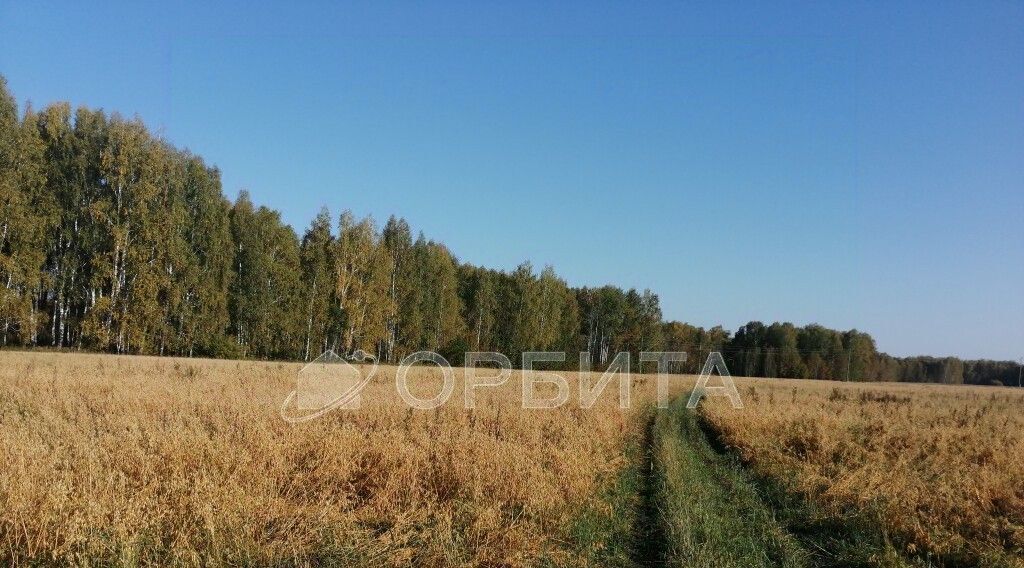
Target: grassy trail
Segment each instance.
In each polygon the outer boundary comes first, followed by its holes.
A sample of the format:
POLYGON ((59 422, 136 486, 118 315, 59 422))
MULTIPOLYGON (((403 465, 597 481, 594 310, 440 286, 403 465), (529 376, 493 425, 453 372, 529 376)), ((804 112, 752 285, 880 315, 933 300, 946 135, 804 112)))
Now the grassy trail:
POLYGON ((809 505, 780 489, 769 480, 755 479, 734 456, 715 445, 713 433, 704 430, 698 413, 685 408, 686 399, 679 399, 669 408, 654 413, 649 422, 639 518, 637 565, 646 566, 689 566, 705 568, 813 567, 868 566, 897 568, 916 565, 899 556, 874 530, 852 525, 839 525, 820 515, 809 505))
POLYGON ((635 561, 638 566, 656 566, 665 564, 668 544, 658 505, 659 494, 658 485, 659 476, 655 464, 655 440, 656 414, 652 414, 645 427, 643 448, 639 474, 640 482, 640 498, 638 518, 635 529, 635 561))
POLYGON ((772 510, 762 500, 754 484, 737 463, 712 448, 701 430, 695 412, 685 409, 685 400, 680 399, 670 408, 656 413, 651 423, 650 450, 653 465, 651 494, 652 510, 651 521, 657 524, 656 534, 661 534, 661 542, 653 541, 663 549, 651 556, 654 565, 716 567, 739 567, 810 566, 810 556, 777 520, 772 510))

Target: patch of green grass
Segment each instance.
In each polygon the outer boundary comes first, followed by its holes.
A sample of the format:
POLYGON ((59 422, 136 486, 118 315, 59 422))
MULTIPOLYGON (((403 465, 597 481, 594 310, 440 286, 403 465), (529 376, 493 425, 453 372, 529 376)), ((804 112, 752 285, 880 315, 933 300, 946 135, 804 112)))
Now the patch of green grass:
POLYGON ((548 559, 546 566, 690 566, 702 568, 814 567, 846 567, 904 568, 928 565, 899 555, 866 511, 840 518, 826 515, 800 496, 788 490, 780 480, 755 477, 735 456, 718 445, 714 434, 700 418, 700 413, 686 409, 683 398, 667 409, 645 411, 636 417, 647 425, 644 440, 627 448, 628 464, 567 529, 567 538, 572 542, 573 558, 548 559))
POLYGON ((732 567, 809 566, 811 556, 776 518, 772 510, 762 500, 754 483, 737 463, 711 447, 700 428, 695 413, 685 408, 685 400, 679 399, 671 408, 658 412, 653 429, 653 448, 657 514, 664 536, 663 560, 672 565, 711 567, 732 567))
MULTIPOLYGON (((588 507, 582 510, 568 529, 568 536, 571 540, 576 553, 573 565, 601 567, 637 567, 637 550, 641 543, 638 534, 643 531, 644 520, 640 518, 641 502, 644 483, 643 467, 645 444, 638 442, 626 445, 626 465, 588 507)), ((652 409, 640 412, 636 419, 647 422, 653 415, 652 409)), ((546 563, 552 566, 566 564, 551 560, 546 563)))
POLYGON ((900 554, 890 542, 875 514, 868 510, 849 511, 842 515, 827 513, 790 488, 784 480, 754 475, 741 464, 738 458, 720 445, 713 430, 700 416, 699 412, 682 409, 677 413, 682 424, 681 431, 692 454, 705 462, 722 487, 727 487, 726 493, 735 488, 741 500, 756 500, 761 504, 755 516, 770 516, 772 530, 767 535, 773 535, 776 530, 783 530, 787 535, 784 541, 803 550, 798 554, 799 564, 780 563, 760 565, 801 565, 823 567, 851 567, 900 568, 935 565, 924 559, 909 559, 900 554))

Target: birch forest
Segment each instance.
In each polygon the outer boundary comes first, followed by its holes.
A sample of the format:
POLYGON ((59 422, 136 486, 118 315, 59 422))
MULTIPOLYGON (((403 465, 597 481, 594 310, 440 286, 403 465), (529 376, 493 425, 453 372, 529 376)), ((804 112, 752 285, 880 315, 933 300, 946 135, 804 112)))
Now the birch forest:
POLYGON ((299 234, 275 210, 255 203, 244 190, 233 201, 224 194, 218 168, 152 134, 141 120, 58 102, 41 109, 21 108, 0 76, 0 342, 1 346, 199 357, 310 360, 329 348, 343 354, 360 348, 391 364, 418 350, 433 350, 458 365, 466 351, 499 351, 515 362, 523 351, 560 351, 568 354, 564 367, 577 368, 579 353, 587 353, 594 368, 606 367, 618 352, 630 352, 635 367, 641 351, 688 351, 689 359, 678 371, 695 372, 709 351, 723 351, 733 374, 774 377, 994 384, 1015 384, 1019 370, 1014 363, 927 357, 898 358, 879 353, 870 335, 855 330, 839 331, 816 325, 751 322, 732 333, 720 326, 706 328, 664 319, 657 294, 614 286, 572 287, 549 266, 537 268, 526 262, 509 272, 462 263, 446 245, 415 232, 406 220, 392 216, 383 224, 345 212, 321 211, 299 234))

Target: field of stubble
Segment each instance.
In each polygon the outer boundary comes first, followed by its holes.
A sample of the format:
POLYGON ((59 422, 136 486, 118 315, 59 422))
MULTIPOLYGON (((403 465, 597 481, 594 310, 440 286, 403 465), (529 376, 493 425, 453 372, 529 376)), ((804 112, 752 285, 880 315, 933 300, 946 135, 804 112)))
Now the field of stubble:
MULTIPOLYGON (((682 408, 683 399, 654 416, 652 377, 634 377, 632 410, 619 409, 615 383, 586 411, 576 404, 580 375, 569 372, 571 402, 555 410, 522 410, 519 374, 502 387, 480 389, 475 411, 463 408, 461 369, 449 404, 430 411, 409 409, 395 393, 393 368, 386 368, 363 392, 360 410, 338 410, 308 423, 289 425, 277 412, 295 385, 299 364, 2 352, 0 364, 0 561, 17 565, 206 565, 631 566, 659 562, 688 566, 1024 566, 1024 396, 1014 389, 737 379, 745 408, 736 411, 722 398, 705 401, 696 415, 682 408)), ((439 392, 441 376, 434 366, 412 371, 413 393, 425 399, 439 392)), ((693 378, 674 379, 676 393, 687 393, 693 378)))
MULTIPOLYGON (((625 447, 637 443, 643 426, 618 406, 614 384, 590 411, 568 404, 558 410, 522 411, 518 376, 502 387, 481 389, 474 412, 463 408, 461 382, 448 405, 432 411, 410 410, 395 394, 393 368, 387 368, 364 390, 360 410, 341 410, 301 425, 287 424, 278 414, 281 402, 294 387, 300 364, 293 364, 0 352, 0 506, 0 556, 14 563, 158 564, 419 565, 584 565, 626 561, 621 546, 631 513, 608 497, 627 464, 625 447)), ((442 384, 435 366, 412 371, 413 394, 430 399, 442 384)), ((646 388, 640 386, 632 396, 642 402, 646 388)))
POLYGON ((1024 566, 1024 396, 1019 389, 1007 388, 909 384, 852 384, 828 382, 753 379, 743 381, 740 389, 746 408, 736 412, 720 399, 708 401, 701 409, 702 419, 728 449, 738 454, 746 467, 812 506, 819 526, 855 526, 875 532, 903 554, 931 566, 1024 566))

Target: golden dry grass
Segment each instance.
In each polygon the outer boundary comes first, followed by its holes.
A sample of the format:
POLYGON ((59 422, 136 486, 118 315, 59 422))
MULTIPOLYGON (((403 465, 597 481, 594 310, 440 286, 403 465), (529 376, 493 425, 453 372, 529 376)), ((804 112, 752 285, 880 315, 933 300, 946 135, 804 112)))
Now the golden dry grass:
MULTIPOLYGON (((316 564, 329 561, 346 565, 579 565, 589 562, 569 533, 575 519, 585 511, 604 516, 622 515, 597 498, 626 466, 623 448, 642 434, 640 424, 618 408, 614 383, 590 411, 568 404, 558 410, 521 410, 518 376, 503 387, 482 390, 475 412, 462 409, 461 382, 449 404, 434 411, 410 410, 397 399, 390 367, 364 391, 362 409, 333 412, 317 420, 294 426, 284 422, 277 413, 301 366, 294 364, 0 352, 0 521, 0 556, 14 563, 141 564, 316 564)), ((414 370, 418 393, 428 398, 441 384, 434 366, 414 370)), ((644 387, 634 388, 634 398, 643 398, 644 387)))
POLYGON ((934 385, 858 385, 812 381, 748 380, 739 381, 746 408, 734 411, 722 398, 710 400, 702 406, 702 414, 728 447, 734 448, 755 472, 782 481, 787 489, 803 495, 838 519, 856 514, 892 537, 906 552, 947 565, 1024 565, 1024 394, 1011 388, 957 387, 934 385))
MULTIPOLYGON (((613 545, 604 533, 579 538, 579 519, 619 519, 637 514, 608 499, 609 489, 637 464, 625 449, 642 444, 653 380, 635 377, 632 411, 620 411, 614 382, 589 411, 575 405, 579 374, 569 373, 572 401, 557 410, 522 410, 519 374, 502 387, 480 390, 476 411, 462 408, 461 370, 449 404, 433 411, 410 410, 394 393, 394 368, 386 368, 364 392, 361 409, 332 412, 320 419, 292 426, 278 416, 279 405, 294 387, 300 364, 0 352, 0 558, 12 564, 189 565, 199 564, 499 566, 593 565, 608 561, 593 549, 613 545)), ((700 414, 757 475, 776 480, 838 520, 870 522, 908 554, 947 565, 1021 566, 1024 528, 1024 395, 1012 389, 737 379, 746 408, 736 411, 721 397, 705 401, 700 414)), ((440 375, 433 366, 413 370, 414 393, 428 399, 439 389, 440 375)), ((690 376, 673 387, 684 392, 693 383, 690 376)))

